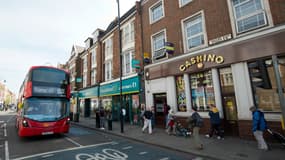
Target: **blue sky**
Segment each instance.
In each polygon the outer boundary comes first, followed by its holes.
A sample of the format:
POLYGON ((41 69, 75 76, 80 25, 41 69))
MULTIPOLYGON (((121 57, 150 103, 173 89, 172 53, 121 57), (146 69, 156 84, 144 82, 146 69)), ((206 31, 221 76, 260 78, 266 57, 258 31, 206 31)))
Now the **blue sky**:
MULTIPOLYGON (((37 65, 46 65, 48 64, 55 65, 59 63, 65 63, 69 58, 71 50, 73 44, 84 46, 84 42, 97 28, 106 29, 108 24, 117 17, 117 5, 116 0, 0 0, 0 82, 6 81, 6 84, 11 91, 17 94, 24 77, 30 66, 37 65)), ((122 15, 135 4, 136 0, 120 0, 120 11, 122 15)))

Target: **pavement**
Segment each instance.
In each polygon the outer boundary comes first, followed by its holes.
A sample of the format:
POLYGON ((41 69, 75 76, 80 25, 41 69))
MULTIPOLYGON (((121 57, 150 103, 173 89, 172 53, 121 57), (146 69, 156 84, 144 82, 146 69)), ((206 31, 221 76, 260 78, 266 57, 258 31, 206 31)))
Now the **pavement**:
MULTIPOLYGON (((203 150, 196 150, 193 141, 195 140, 191 136, 186 138, 181 136, 169 135, 165 132, 165 129, 159 128, 154 128, 152 135, 147 133, 142 133, 142 127, 139 125, 133 125, 128 123, 124 123, 124 131, 125 132, 121 133, 121 126, 119 121, 112 121, 112 130, 96 128, 96 123, 94 118, 86 118, 80 117, 78 122, 71 121, 71 125, 75 125, 84 127, 106 133, 119 136, 140 142, 162 147, 169 149, 191 154, 197 155, 197 156, 215 160, 269 160, 284 160, 285 154, 285 147, 278 143, 270 143, 268 144, 271 149, 267 151, 258 150, 256 141, 252 140, 245 140, 238 137, 226 136, 224 140, 219 140, 215 138, 207 138, 203 135, 199 135, 202 141, 204 146, 203 150)), ((15 114, 14 111, 9 110, 5 112, 0 110, 0 115, 4 115, 15 114)))
POLYGON ((199 150, 195 149, 193 142, 195 140, 191 136, 186 138, 181 136, 169 135, 161 128, 154 128, 153 133, 149 134, 146 132, 142 134, 142 127, 139 125, 133 125, 128 123, 124 123, 123 128, 124 133, 121 133, 121 126, 119 121, 112 121, 112 130, 96 128, 96 123, 94 118, 86 118, 80 117, 78 122, 71 122, 72 125, 76 125, 96 130, 110 134, 119 136, 141 142, 162 147, 169 149, 191 154, 211 159, 224 160, 268 160, 266 159, 275 160, 284 160, 285 154, 285 147, 278 143, 268 143, 271 149, 268 151, 264 151, 257 149, 257 145, 256 141, 252 140, 245 140, 238 137, 232 137, 226 136, 224 140, 219 140, 216 138, 207 138, 203 135, 199 135, 202 141, 204 146, 204 150, 199 150))

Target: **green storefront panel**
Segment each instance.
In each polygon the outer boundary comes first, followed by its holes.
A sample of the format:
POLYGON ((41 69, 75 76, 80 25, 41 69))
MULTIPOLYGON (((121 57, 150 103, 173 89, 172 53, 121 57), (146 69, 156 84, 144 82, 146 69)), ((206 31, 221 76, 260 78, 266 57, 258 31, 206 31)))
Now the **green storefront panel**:
POLYGON ((78 93, 79 98, 85 98, 98 97, 98 87, 91 87, 93 88, 89 88, 84 90, 79 91, 79 95, 78 93))
MULTIPOLYGON (((139 92, 140 87, 139 82, 139 78, 138 76, 122 80, 122 94, 125 94, 139 92)), ((117 81, 112 83, 100 86, 100 97, 103 96, 119 95, 120 93, 120 81, 117 81)))

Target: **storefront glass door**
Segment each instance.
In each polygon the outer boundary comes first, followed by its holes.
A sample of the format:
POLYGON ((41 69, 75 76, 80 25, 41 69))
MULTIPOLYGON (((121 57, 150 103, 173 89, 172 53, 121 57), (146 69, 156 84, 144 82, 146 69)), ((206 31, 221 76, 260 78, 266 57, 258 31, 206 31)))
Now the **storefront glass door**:
POLYGON ((231 67, 226 67, 228 68, 223 68, 219 69, 220 81, 222 97, 223 104, 224 118, 224 126, 225 134, 234 135, 238 135, 238 124, 237 111, 235 95, 234 89, 234 85, 231 67))

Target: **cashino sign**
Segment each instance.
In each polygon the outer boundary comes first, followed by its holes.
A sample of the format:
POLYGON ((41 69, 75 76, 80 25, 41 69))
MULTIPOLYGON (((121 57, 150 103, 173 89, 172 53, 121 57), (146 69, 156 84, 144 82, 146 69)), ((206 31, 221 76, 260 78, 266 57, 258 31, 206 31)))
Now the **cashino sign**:
POLYGON ((185 71, 189 68, 195 65, 197 65, 197 68, 200 69, 204 68, 204 63, 208 62, 213 63, 220 64, 224 63, 224 57, 219 55, 211 54, 202 54, 204 55, 199 55, 192 57, 185 61, 185 63, 180 65, 179 68, 179 69, 181 72, 185 71))

